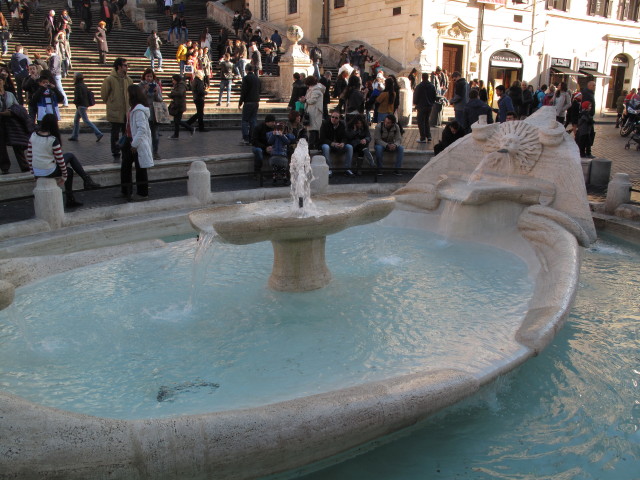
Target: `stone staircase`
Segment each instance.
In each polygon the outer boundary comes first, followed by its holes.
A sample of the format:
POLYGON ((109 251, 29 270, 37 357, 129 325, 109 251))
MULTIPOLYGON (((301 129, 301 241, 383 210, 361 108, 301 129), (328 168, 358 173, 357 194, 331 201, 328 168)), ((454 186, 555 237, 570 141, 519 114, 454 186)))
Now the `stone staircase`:
MULTIPOLYGON (((80 29, 80 20, 72 15, 73 23, 70 39, 73 65, 67 77, 63 79, 63 86, 70 100, 70 108, 61 109, 61 128, 71 129, 75 112, 72 102, 73 96, 73 77, 76 72, 82 72, 88 87, 95 93, 97 104, 89 109, 90 119, 101 128, 106 125, 106 108, 99 98, 100 87, 104 78, 111 73, 111 64, 116 57, 121 56, 126 58, 129 65, 129 74, 135 82, 139 81, 141 73, 150 65, 144 54, 149 33, 141 31, 123 12, 121 16, 122 30, 112 30, 108 35, 109 52, 106 65, 99 65, 96 45, 93 41, 95 27, 100 18, 99 8, 96 3, 92 6, 93 28, 87 33, 80 29)), ((58 13, 67 7, 66 3, 59 0, 41 0, 39 11, 33 13, 29 22, 30 36, 18 31, 9 42, 9 54, 2 60, 8 62, 16 42, 24 45, 27 54, 32 58, 36 52, 45 58, 46 42, 42 28, 45 14, 52 8, 58 13)), ((205 109, 205 123, 207 127, 224 128, 239 128, 241 116, 237 106, 240 89, 240 81, 235 82, 232 90, 231 107, 215 107, 219 93, 217 77, 212 79, 205 109)), ((200 2, 187 2, 185 15, 189 28, 189 39, 196 40, 207 25, 214 40, 219 33, 221 26, 206 17, 206 6, 200 2)), ((171 75, 179 73, 179 66, 175 58, 176 47, 170 44, 164 44, 161 49, 163 57, 163 72, 157 72, 163 84, 163 92, 167 101, 167 95, 171 88, 171 75)), ((155 4, 140 4, 138 8, 144 8, 147 20, 156 20, 159 33, 169 29, 169 17, 157 13, 155 4)), ((259 116, 263 116, 267 113, 286 113, 286 104, 275 102, 272 97, 266 95, 262 98, 259 116)), ((188 92, 186 117, 196 112, 188 92)), ((217 43, 212 46, 214 62, 214 73, 217 68, 217 43)), ((223 106, 226 98, 223 94, 223 106)))

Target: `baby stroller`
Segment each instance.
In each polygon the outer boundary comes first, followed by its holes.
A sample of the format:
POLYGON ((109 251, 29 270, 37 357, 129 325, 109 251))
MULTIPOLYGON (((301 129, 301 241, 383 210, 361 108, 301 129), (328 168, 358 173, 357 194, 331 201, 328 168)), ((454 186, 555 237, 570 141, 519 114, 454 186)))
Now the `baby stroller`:
POLYGON ((273 184, 274 186, 281 182, 283 186, 288 186, 290 184, 289 177, 289 163, 287 157, 281 156, 271 156, 269 160, 270 165, 273 172, 273 184))
POLYGON ((632 144, 635 143, 637 151, 640 151, 640 120, 638 120, 633 125, 631 134, 624 148, 627 150, 629 150, 632 144))

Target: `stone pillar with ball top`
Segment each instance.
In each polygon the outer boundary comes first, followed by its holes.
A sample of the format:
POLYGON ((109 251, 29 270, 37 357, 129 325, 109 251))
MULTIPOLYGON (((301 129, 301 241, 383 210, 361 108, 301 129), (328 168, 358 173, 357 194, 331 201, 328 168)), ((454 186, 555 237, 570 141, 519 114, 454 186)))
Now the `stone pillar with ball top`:
POLYGON ((286 34, 290 42, 288 50, 279 60, 280 80, 280 84, 277 92, 273 92, 279 97, 281 101, 287 101, 290 99, 293 80, 293 74, 297 72, 305 73, 307 75, 312 74, 313 70, 312 62, 308 54, 303 51, 301 46, 298 42, 303 38, 304 34, 303 30, 298 25, 292 25, 288 27, 286 34))
POLYGON ((421 36, 420 36, 415 39, 414 44, 415 48, 418 50, 418 54, 414 60, 409 63, 407 67, 409 71, 415 67, 417 71, 417 79, 420 79, 421 74, 424 72, 430 73, 433 71, 433 67, 431 63, 428 58, 427 49, 427 44, 425 39, 421 36))

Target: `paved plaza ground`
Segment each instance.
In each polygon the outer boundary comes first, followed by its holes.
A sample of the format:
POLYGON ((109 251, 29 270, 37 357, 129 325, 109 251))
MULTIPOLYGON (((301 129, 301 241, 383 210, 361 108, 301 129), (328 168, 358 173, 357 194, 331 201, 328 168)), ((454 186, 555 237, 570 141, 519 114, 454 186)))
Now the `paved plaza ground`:
MULTIPOLYGON (((179 140, 170 140, 171 130, 164 130, 160 142, 161 158, 176 158, 197 156, 203 154, 209 155, 251 152, 251 148, 240 144, 241 136, 239 130, 214 130, 206 132, 197 132, 192 136, 186 131, 181 132, 179 140)), ((640 151, 635 150, 635 143, 628 151, 624 147, 628 138, 622 138, 615 126, 615 117, 612 113, 597 118, 595 144, 592 153, 597 157, 612 160, 612 175, 620 172, 630 174, 635 190, 640 190, 640 151)), ((63 136, 64 150, 75 153, 85 166, 96 166, 112 164, 113 160, 110 151, 108 132, 104 132, 105 136, 100 143, 95 143, 95 136, 89 133, 81 134, 78 142, 67 142, 68 134, 63 136)), ((18 200, 0 202, 0 224, 33 218, 33 199, 18 200)), ((98 207, 123 203, 123 199, 119 197, 119 188, 116 186, 95 191, 82 192, 77 195, 78 199, 86 204, 83 208, 98 207)), ((260 188, 251 175, 239 177, 227 177, 213 180, 213 187, 216 191, 255 188, 260 188)), ((424 144, 416 143, 419 137, 416 127, 408 127, 405 131, 404 144, 406 149, 429 152, 440 139, 442 128, 432 128, 433 143, 424 144)), ((151 198, 165 198, 173 196, 186 195, 186 180, 172 182, 164 182, 151 185, 151 198)), ((334 176, 330 183, 367 182, 373 181, 370 175, 352 179, 339 176, 334 176)), ((409 172, 399 178, 391 176, 381 177, 379 181, 408 181, 411 176, 409 172)), ((591 189, 592 198, 602 198, 601 192, 591 189)), ((632 200, 640 201, 640 193, 633 191, 632 200)), ((454 114, 448 108, 445 112, 445 118, 454 114)), ((14 161, 10 173, 18 172, 14 161)), ((153 173, 149 178, 153 182, 153 173)))

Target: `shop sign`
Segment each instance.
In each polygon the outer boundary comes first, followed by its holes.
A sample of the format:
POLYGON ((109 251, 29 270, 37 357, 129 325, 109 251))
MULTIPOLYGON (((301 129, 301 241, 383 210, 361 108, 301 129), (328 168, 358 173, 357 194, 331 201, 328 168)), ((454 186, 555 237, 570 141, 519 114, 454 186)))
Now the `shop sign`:
POLYGON ((569 59, 555 58, 551 58, 551 62, 550 66, 553 67, 561 67, 570 68, 571 66, 571 60, 569 59))
POLYGON ((598 71, 598 62, 586 61, 579 61, 579 65, 578 69, 581 70, 581 69, 594 70, 598 71))
POLYGON ((498 5, 506 5, 506 0, 477 0, 477 3, 493 4, 498 5))
POLYGON ((491 55, 490 62, 491 66, 496 67, 502 67, 518 69, 522 68, 522 60, 520 56, 516 53, 505 50, 500 50, 491 55))

